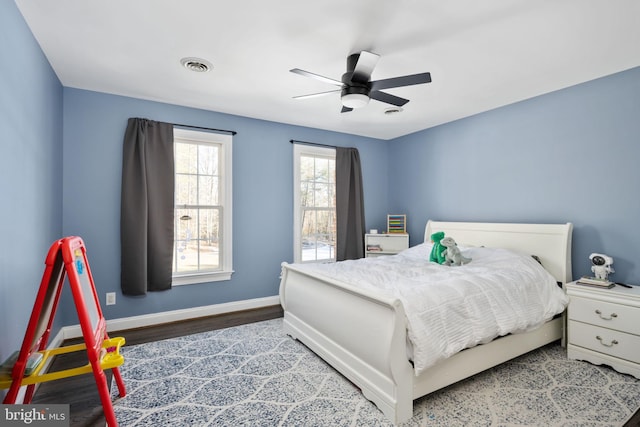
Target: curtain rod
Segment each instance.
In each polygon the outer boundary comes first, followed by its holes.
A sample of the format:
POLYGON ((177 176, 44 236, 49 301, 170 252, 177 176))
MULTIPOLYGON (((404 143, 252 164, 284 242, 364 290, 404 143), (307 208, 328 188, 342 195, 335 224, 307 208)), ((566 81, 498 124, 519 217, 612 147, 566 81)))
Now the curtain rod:
POLYGON ((189 125, 182 124, 172 123, 174 127, 175 126, 182 127, 196 129, 206 130, 218 132, 232 134, 230 135, 235 135, 238 133, 235 131, 218 129, 214 128, 204 127, 189 125))
POLYGON ((337 146, 324 144, 311 142, 296 140, 291 139, 290 142, 290 143, 295 144, 295 143, 300 144, 310 145, 323 147, 332 148, 338 148, 337 146))

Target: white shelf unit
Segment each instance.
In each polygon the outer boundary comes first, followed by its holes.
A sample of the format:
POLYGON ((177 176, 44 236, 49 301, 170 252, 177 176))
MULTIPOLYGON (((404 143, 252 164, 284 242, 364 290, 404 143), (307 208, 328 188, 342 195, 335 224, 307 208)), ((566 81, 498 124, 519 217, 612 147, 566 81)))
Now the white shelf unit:
POLYGON ((390 233, 388 234, 365 234, 365 257, 370 257, 388 255, 393 255, 409 247, 409 235, 406 233, 390 233))

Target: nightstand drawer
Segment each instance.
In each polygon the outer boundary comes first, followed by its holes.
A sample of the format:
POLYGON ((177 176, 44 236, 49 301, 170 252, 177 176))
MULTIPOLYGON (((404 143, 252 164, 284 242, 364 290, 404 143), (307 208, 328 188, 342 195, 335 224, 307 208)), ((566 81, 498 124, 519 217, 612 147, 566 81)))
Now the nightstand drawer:
POLYGON ((569 320, 569 343, 575 345, 636 363, 640 363, 640 336, 633 335, 609 329, 569 320))
POLYGON ((640 311, 638 308, 624 305, 575 296, 571 296, 571 301, 568 312, 569 320, 575 320, 603 327, 617 330, 633 334, 640 335, 640 311))

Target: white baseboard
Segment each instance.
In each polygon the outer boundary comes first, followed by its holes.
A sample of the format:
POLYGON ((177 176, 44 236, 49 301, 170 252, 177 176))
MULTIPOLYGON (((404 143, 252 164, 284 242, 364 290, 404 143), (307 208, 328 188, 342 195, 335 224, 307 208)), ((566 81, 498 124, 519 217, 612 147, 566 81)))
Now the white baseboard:
MULTIPOLYGON (((227 313, 271 306, 280 304, 279 296, 275 296, 204 306, 150 314, 116 319, 107 320, 107 332, 137 328, 184 320, 188 320, 203 317, 227 313)), ((80 325, 76 325, 62 327, 56 338, 61 334, 62 340, 77 338, 82 336, 80 325)))

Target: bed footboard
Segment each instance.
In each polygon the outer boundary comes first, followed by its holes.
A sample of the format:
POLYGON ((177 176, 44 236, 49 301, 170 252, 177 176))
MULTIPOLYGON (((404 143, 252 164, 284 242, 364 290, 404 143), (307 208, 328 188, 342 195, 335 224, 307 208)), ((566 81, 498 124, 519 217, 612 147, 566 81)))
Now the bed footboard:
POLYGON ((327 279, 319 280, 300 271, 293 265, 283 263, 279 297, 284 310, 284 324, 285 332, 306 345, 362 390, 364 396, 376 404, 386 417, 396 424, 409 419, 413 413, 413 369, 406 356, 406 327, 405 312, 399 300, 394 298, 382 298, 357 289, 347 284, 327 279))

